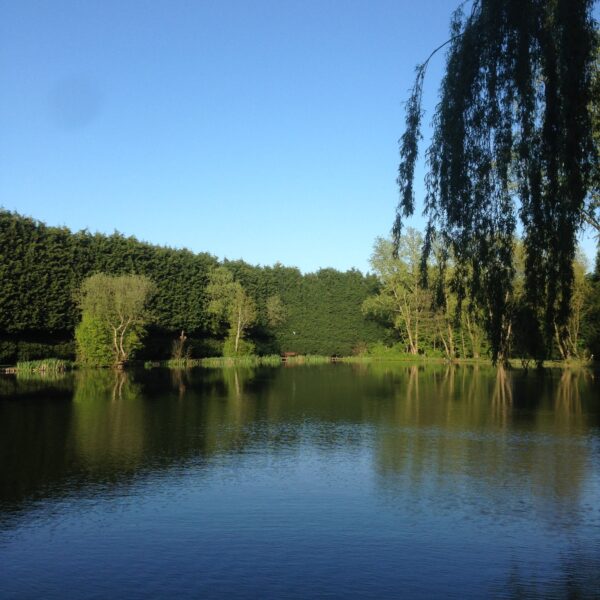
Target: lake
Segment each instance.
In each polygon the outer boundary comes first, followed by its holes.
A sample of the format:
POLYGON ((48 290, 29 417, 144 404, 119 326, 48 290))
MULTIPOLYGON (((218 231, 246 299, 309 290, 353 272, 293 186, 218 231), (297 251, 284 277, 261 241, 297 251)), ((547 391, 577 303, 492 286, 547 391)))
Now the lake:
POLYGON ((590 371, 498 371, 489 367, 414 366, 402 364, 334 364, 267 368, 77 372, 57 377, 5 376, 0 379, 0 593, 3 598, 470 598, 600 598, 600 381, 590 371))

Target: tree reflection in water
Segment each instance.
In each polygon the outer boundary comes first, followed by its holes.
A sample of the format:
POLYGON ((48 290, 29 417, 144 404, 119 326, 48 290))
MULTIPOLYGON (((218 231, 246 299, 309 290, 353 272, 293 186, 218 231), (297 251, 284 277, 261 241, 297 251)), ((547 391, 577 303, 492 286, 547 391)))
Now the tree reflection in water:
POLYGON ((2 380, 0 394, 20 400, 0 403, 0 449, 5 476, 1 483, 3 498, 17 500, 37 494, 60 494, 65 481, 76 480, 81 484, 125 481, 151 470, 200 461, 208 468, 213 457, 242 453, 251 448, 268 448, 270 453, 287 452, 292 448, 315 447, 324 452, 363 449, 371 453, 381 492, 393 502, 410 494, 412 503, 432 496, 460 499, 476 486, 481 507, 516 506, 521 501, 548 520, 577 518, 582 488, 591 459, 589 444, 580 443, 598 418, 588 407, 597 390, 593 377, 586 371, 549 372, 543 375, 478 366, 372 364, 280 369, 228 369, 157 370, 135 373, 108 370, 82 371, 52 381, 32 378, 2 380))
POLYGON ((500 363, 496 369, 496 375, 494 391, 492 397, 492 403, 494 414, 503 428, 507 426, 510 411, 513 403, 512 382, 510 374, 500 363))
POLYGON ((465 498, 465 489, 480 489, 474 510, 522 510, 525 505, 549 524, 560 522, 566 526, 581 518, 581 495, 591 458, 589 445, 580 443, 579 435, 589 430, 588 414, 582 405, 582 396, 589 400, 592 396, 593 378, 589 372, 566 371, 541 374, 497 368, 448 366, 444 372, 426 369, 420 373, 415 366, 404 370, 404 381, 397 389, 394 402, 381 404, 380 421, 389 425, 378 432, 376 463, 382 489, 391 503, 420 498, 424 506, 440 497, 472 504, 475 497, 465 498))
MULTIPOLYGON (((90 507, 98 507, 110 524, 122 517, 125 533, 139 506, 154 506, 170 520, 174 514, 193 516, 181 531, 203 541, 219 518, 227 531, 247 531, 252 542, 270 531, 279 538, 314 524, 307 548, 320 544, 326 529, 351 533, 354 549, 369 548, 378 564, 389 555, 405 561, 408 554, 418 557, 404 576, 437 555, 441 568, 459 569, 496 586, 496 596, 584 594, 597 587, 593 574, 598 565, 593 559, 597 543, 598 435, 597 383, 585 372, 508 372, 483 366, 381 364, 355 365, 338 364, 300 368, 153 370, 141 372, 81 371, 58 380, 9 379, 0 384, 0 532, 12 540, 32 529, 42 530, 62 510, 67 510, 66 520, 88 529, 90 507), (274 514, 271 531, 257 522, 274 514), (472 565, 481 559, 487 574, 472 565)), ((177 542, 170 551, 178 568, 193 551, 177 542)), ((211 543, 230 548, 227 536, 215 531, 211 543)), ((161 531, 153 541, 167 539, 171 529, 161 531)), ((165 553, 154 545, 154 554, 160 563, 165 553)), ((386 567, 380 575, 394 571, 386 567)))

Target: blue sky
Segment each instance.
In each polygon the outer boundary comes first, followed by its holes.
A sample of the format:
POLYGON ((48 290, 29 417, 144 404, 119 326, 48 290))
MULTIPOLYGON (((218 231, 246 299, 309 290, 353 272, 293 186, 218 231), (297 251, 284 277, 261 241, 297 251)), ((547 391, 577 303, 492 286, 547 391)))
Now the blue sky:
MULTIPOLYGON (((211 1, 157 0, 47 1, 3 0, 0 11, 0 205, 54 225, 112 233, 115 229, 143 240, 260 264, 281 263, 310 271, 329 266, 344 270, 354 267, 366 271, 374 237, 389 233, 398 196, 395 180, 398 160, 398 139, 403 129, 403 104, 413 80, 414 66, 447 37, 448 22, 457 0, 345 0, 211 1)), ((442 55, 430 67, 426 89, 427 118, 431 113, 443 67, 442 55)))

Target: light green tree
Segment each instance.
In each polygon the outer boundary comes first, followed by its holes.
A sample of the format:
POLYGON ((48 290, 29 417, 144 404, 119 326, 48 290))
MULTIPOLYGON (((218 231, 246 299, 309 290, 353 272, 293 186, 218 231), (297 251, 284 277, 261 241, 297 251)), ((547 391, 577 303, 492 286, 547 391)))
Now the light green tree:
POLYGON ((253 345, 245 340, 244 337, 249 327, 255 323, 257 316, 256 306, 254 301, 246 292, 240 282, 235 280, 231 272, 226 267, 218 267, 210 273, 208 285, 206 291, 209 302, 207 311, 213 318, 213 324, 216 329, 223 323, 229 328, 229 334, 224 346, 224 356, 232 355, 249 354, 253 352, 253 345))
POLYGON ((555 323, 555 341, 561 357, 564 361, 570 358, 580 358, 582 350, 581 345, 581 326, 585 316, 586 300, 590 293, 591 285, 591 281, 586 277, 587 267, 587 261, 585 255, 579 250, 573 263, 574 277, 569 318, 561 335, 558 327, 555 323))
POLYGON ((106 367, 110 366, 114 364, 114 352, 108 327, 99 319, 88 314, 84 314, 81 321, 76 328, 75 335, 77 354, 77 362, 85 366, 106 367))
POLYGON ((453 284, 455 277, 456 262, 450 254, 450 249, 441 243, 439 239, 433 238, 431 242, 431 250, 430 255, 432 259, 427 266, 428 283, 432 296, 432 317, 436 337, 441 343, 444 355, 449 360, 454 360, 459 354, 461 358, 473 357, 479 359, 484 333, 482 326, 484 321, 483 310, 468 298, 464 298, 460 301, 454 289, 453 284))
MULTIPOLYGON (((455 324, 456 318, 457 300, 456 296, 451 290, 451 284, 452 268, 447 267, 443 269, 434 269, 437 271, 434 285, 433 320, 437 336, 441 342, 445 357, 449 360, 454 360, 456 356, 455 324)), ((438 247, 433 250, 433 254, 437 265, 445 263, 440 255, 446 252, 446 249, 438 247)))
POLYGON ((414 229, 408 228, 399 240, 397 258, 393 255, 394 246, 393 241, 379 237, 376 241, 370 263, 380 282, 381 288, 380 293, 365 300, 362 307, 363 312, 388 319, 404 338, 409 352, 416 355, 419 351, 419 335, 424 315, 428 312, 431 302, 429 293, 420 286, 420 266, 422 235, 414 229))
POLYGON ((83 281, 79 295, 79 305, 82 312, 82 320, 76 331, 77 350, 80 361, 90 365, 103 366, 109 363, 115 366, 122 366, 141 345, 144 327, 149 321, 150 317, 147 306, 155 286, 147 277, 140 275, 130 275, 114 276, 98 273, 83 281))

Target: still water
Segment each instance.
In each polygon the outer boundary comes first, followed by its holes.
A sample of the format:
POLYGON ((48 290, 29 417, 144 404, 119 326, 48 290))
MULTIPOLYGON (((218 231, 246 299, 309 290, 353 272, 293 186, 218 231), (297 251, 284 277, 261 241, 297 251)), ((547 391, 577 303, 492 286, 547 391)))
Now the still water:
POLYGON ((172 371, 158 369, 140 373, 80 372, 57 378, 0 378, 0 597, 5 598, 398 598, 524 598, 600 597, 600 381, 587 371, 506 372, 477 367, 336 364, 306 367, 172 371))

